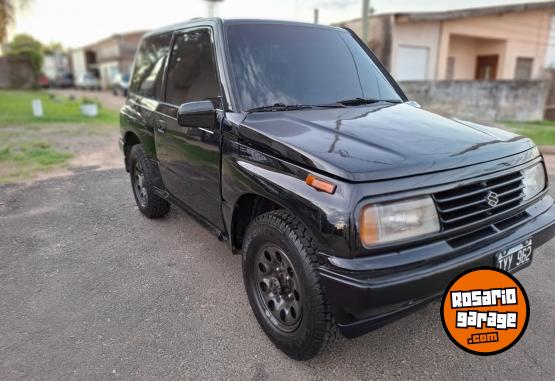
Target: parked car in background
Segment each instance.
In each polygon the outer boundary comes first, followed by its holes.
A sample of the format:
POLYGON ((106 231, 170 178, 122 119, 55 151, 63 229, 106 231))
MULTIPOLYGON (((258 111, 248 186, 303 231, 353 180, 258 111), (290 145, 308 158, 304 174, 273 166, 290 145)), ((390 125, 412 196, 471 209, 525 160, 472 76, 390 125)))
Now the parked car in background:
POLYGON ((76 88, 90 90, 99 90, 101 89, 100 82, 92 73, 88 72, 86 72, 76 78, 75 85, 76 88))
POLYGON ((46 75, 44 74, 40 74, 37 79, 37 85, 42 88, 46 88, 50 87, 50 81, 46 75))
POLYGON ((125 73, 124 75, 120 73, 115 76, 113 81, 112 82, 112 91, 114 95, 122 95, 126 97, 128 92, 129 82, 129 74, 125 73))
POLYGON ((339 333, 354 338, 408 313, 441 295, 450 281, 467 269, 486 265, 514 273, 532 264, 532 256, 520 254, 534 250, 555 236, 555 205, 548 186, 543 157, 532 140, 503 130, 441 116, 421 109, 410 101, 375 56, 353 31, 320 25, 272 21, 202 19, 151 32, 144 37, 136 57, 127 103, 121 110, 121 146, 138 209, 148 218, 165 217, 172 204, 193 214, 236 254, 241 254, 245 288, 254 316, 275 345, 293 359, 308 360, 330 345, 339 333))
POLYGON ((53 86, 59 88, 70 88, 74 86, 74 79, 73 74, 68 72, 69 73, 66 73, 60 74, 56 76, 53 82, 53 86))

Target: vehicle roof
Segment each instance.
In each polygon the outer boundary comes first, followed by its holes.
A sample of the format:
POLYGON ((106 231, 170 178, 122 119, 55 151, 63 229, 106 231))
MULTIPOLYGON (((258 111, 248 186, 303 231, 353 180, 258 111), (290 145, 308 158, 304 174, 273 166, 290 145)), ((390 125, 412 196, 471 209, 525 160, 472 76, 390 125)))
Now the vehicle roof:
POLYGON ((213 23, 221 23, 225 25, 254 24, 278 24, 294 26, 300 26, 322 28, 328 29, 343 30, 341 27, 318 24, 303 22, 279 20, 255 19, 234 19, 212 18, 193 18, 192 20, 169 25, 154 30, 144 35, 147 36, 156 35, 162 33, 185 28, 189 26, 193 26, 204 22, 213 23))

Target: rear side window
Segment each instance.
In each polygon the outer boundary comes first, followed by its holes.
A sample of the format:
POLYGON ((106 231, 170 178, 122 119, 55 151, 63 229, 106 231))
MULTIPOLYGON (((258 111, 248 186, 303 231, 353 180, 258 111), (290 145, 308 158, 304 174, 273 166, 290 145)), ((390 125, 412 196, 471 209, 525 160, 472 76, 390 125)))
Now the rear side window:
POLYGON ((145 38, 141 44, 136 60, 130 85, 130 92, 153 99, 160 99, 160 89, 165 60, 169 52, 169 46, 171 38, 171 32, 153 36, 145 38))
POLYGON ((200 29, 191 31, 176 36, 172 50, 169 63, 166 90, 166 102, 175 105, 179 105, 183 103, 192 101, 209 100, 215 101, 220 94, 210 29, 200 29))

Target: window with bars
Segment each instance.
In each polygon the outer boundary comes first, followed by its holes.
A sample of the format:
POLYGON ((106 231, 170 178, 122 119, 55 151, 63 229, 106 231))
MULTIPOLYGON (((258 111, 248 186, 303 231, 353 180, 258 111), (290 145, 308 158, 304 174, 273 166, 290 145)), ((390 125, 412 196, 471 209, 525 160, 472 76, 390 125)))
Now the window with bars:
POLYGON ((454 78, 455 61, 455 57, 449 56, 447 59, 446 75, 446 79, 449 80, 453 80, 454 78))
POLYGON ((515 80, 529 80, 532 76, 533 58, 521 57, 517 57, 515 71, 515 80))

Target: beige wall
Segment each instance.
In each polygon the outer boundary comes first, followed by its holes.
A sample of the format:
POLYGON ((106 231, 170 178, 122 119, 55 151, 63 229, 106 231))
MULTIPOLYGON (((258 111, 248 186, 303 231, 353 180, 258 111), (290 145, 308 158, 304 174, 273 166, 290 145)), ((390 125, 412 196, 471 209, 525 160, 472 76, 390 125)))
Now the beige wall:
POLYGON ((438 21, 428 22, 422 22, 410 23, 401 21, 396 23, 393 35, 392 64, 392 75, 396 78, 397 70, 397 54, 400 46, 424 47, 428 48, 429 53, 428 62, 427 79, 431 79, 435 78, 435 72, 437 64, 438 49, 440 38, 440 24, 438 21))
POLYGON ((551 25, 548 42, 549 42, 548 45, 546 54, 545 65, 546 68, 551 68, 551 69, 555 68, 555 15, 551 15, 551 25))
MULTIPOLYGON (((452 79, 457 80, 471 80, 475 78, 477 56, 486 55, 499 55, 497 76, 500 80, 500 68, 504 66, 506 49, 507 46, 506 41, 498 40, 491 40, 464 36, 456 35, 451 35, 447 57, 454 57, 454 74, 452 79)), ((445 67, 445 71, 440 73, 440 78, 445 78, 447 67, 445 67)))
MULTIPOLYGON (((475 79, 476 55, 499 54, 497 79, 513 79, 517 57, 533 58, 532 79, 542 78, 547 47, 550 43, 551 12, 544 10, 533 10, 486 16, 475 16, 458 19, 438 21, 412 21, 407 16, 399 15, 394 18, 394 26, 391 30, 391 47, 387 50, 387 37, 390 30, 384 20, 393 20, 391 15, 373 16, 370 22, 370 44, 382 61, 388 61, 386 54, 390 54, 389 67, 393 76, 396 77, 398 64, 397 59, 399 46, 424 47, 429 50, 427 73, 429 79, 446 79, 447 58, 451 55, 455 57, 454 79, 475 79)), ((357 19, 338 24, 350 28, 360 35, 361 27, 361 20, 357 19)))
POLYGON ((114 59, 120 55, 119 42, 117 38, 110 38, 103 41, 95 45, 95 49, 97 56, 97 61, 101 62, 114 59))
POLYGON ((513 79, 517 57, 525 57, 534 59, 532 78, 541 78, 545 61, 546 49, 549 44, 549 37, 551 22, 551 16, 550 12, 540 10, 519 12, 488 16, 478 16, 453 20, 435 21, 412 21, 404 16, 396 16, 392 48, 392 73, 395 77, 397 65, 397 52, 400 46, 428 47, 430 54, 428 65, 428 79, 446 79, 447 57, 451 56, 455 57, 454 79, 474 79, 476 62, 476 55, 499 54, 499 61, 497 73, 497 79, 513 79))
MULTIPOLYGON (((448 57, 454 57, 454 72, 453 79, 456 80, 470 79, 474 78, 474 75, 476 67, 476 42, 474 38, 470 38, 463 36, 455 36, 451 36, 449 48, 448 57)), ((443 73, 444 76, 447 69, 446 66, 443 73)))
POLYGON ((449 46, 453 35, 495 40, 503 40, 482 45, 479 54, 490 54, 485 51, 496 51, 500 53, 500 58, 497 76, 498 79, 514 79, 516 57, 528 57, 534 59, 534 68, 532 74, 533 79, 541 77, 545 59, 545 54, 549 36, 551 15, 545 11, 526 11, 501 15, 476 17, 443 21, 438 63, 438 79, 445 79, 447 60, 450 50, 449 46))

